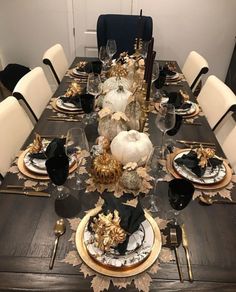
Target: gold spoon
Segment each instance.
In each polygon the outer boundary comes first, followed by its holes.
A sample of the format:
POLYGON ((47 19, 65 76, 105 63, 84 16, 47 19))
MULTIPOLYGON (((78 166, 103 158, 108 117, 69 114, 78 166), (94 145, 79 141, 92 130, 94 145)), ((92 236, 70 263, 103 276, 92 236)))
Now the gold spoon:
POLYGON ((65 233, 66 227, 63 219, 60 219, 56 221, 56 223, 54 227, 54 233, 56 237, 54 244, 54 246, 50 262, 49 267, 49 269, 52 269, 53 267, 56 253, 59 240, 59 237, 63 235, 65 233))
POLYGON ((204 194, 200 196, 199 197, 200 202, 206 205, 219 204, 236 204, 236 201, 232 201, 220 200, 215 200, 208 196, 204 194))
POLYGON ((47 189, 49 187, 45 185, 34 186, 30 186, 26 187, 28 186, 16 185, 7 185, 8 190, 9 189, 13 189, 28 190, 33 190, 37 192, 43 191, 47 189))

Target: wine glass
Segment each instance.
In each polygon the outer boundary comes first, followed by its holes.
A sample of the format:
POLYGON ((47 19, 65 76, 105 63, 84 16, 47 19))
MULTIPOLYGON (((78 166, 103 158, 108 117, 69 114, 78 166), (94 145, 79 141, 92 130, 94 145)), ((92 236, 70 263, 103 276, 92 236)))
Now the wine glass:
POLYGON ((173 210, 170 210, 170 212, 173 212, 174 218, 174 222, 177 226, 177 216, 179 215, 179 211, 184 209, 189 203, 192 199, 193 194, 195 189, 192 183, 189 181, 185 179, 177 179, 175 178, 169 182, 168 195, 170 206, 173 210))
MULTIPOLYGON (((95 100, 97 96, 101 93, 102 89, 101 84, 101 78, 99 74, 95 73, 90 73, 92 74, 89 74, 87 82, 87 92, 92 95, 94 96, 94 100, 95 100)), ((90 123, 92 118, 96 119, 96 112, 94 115, 90 115, 89 118, 90 123)))
POLYGON ((117 51, 116 41, 113 39, 109 39, 107 40, 106 49, 110 59, 111 61, 113 56, 117 51))
POLYGON ((154 186, 150 196, 150 200, 149 202, 150 204, 149 211, 155 213, 159 211, 157 204, 156 206, 157 196, 157 184, 158 182, 163 180, 163 177, 162 177, 164 174, 163 170, 163 166, 161 163, 161 158, 162 160, 161 153, 161 147, 159 146, 155 146, 149 156, 146 162, 146 168, 149 174, 153 177, 154 181, 154 186))
POLYGON ((159 128, 162 133, 161 145, 162 151, 162 157, 164 160, 165 156, 165 148, 164 144, 165 136, 166 132, 174 127, 175 123, 176 116, 175 115, 175 107, 171 104, 160 104, 159 111, 158 109, 157 116, 155 122, 157 127, 159 128))
POLYGON ((143 41, 142 44, 140 51, 140 53, 143 59, 145 60, 147 56, 148 48, 150 41, 143 41))
POLYGON ((106 46, 101 46, 99 49, 99 54, 98 52, 99 60, 102 62, 103 66, 102 68, 105 72, 107 68, 107 66, 108 64, 110 59, 107 51, 106 46))
POLYGON ((61 155, 50 157, 52 158, 47 159, 46 164, 45 162, 48 175, 51 180, 57 187, 53 190, 53 194, 57 195, 57 200, 62 200, 68 197, 69 196, 69 192, 68 188, 67 188, 62 185, 66 182, 69 172, 69 161, 68 157, 64 154, 65 155, 61 155))
POLYGON ((158 90, 155 88, 154 83, 159 77, 160 71, 159 64, 157 60, 154 60, 152 70, 152 81, 151 79, 152 85, 152 95, 153 99, 158 100, 156 99, 160 99, 159 98, 158 90))
POLYGON ((80 190, 84 188, 85 187, 79 173, 81 164, 82 164, 83 158, 79 156, 83 150, 89 151, 89 147, 85 132, 83 128, 72 128, 68 130, 66 140, 66 151, 67 155, 73 157, 76 161, 77 165, 76 174, 76 180, 75 184, 72 188, 76 190, 80 190))

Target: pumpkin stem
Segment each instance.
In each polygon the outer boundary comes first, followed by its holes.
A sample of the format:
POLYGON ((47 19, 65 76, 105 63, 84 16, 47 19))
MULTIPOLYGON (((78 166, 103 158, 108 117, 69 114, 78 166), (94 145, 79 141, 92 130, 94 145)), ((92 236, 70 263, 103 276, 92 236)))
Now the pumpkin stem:
POLYGON ((118 92, 124 92, 124 87, 121 85, 119 85, 117 91, 118 92))

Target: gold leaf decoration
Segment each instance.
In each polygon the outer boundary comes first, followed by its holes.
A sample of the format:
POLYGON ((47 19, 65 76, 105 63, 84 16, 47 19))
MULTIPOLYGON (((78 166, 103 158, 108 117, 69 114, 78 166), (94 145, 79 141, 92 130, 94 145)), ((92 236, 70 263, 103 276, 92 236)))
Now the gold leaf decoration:
POLYGON ((156 218, 155 219, 156 223, 157 222, 158 227, 162 230, 166 228, 167 226, 168 221, 164 219, 158 217, 156 218))
POLYGON ((147 292, 149 292, 149 290, 152 279, 148 273, 142 273, 138 275, 137 275, 134 280, 134 284, 136 288, 140 291, 147 292))
POLYGON ((73 232, 69 240, 67 241, 72 242, 73 245, 75 242, 75 237, 76 233, 74 232, 73 232))
POLYGON ((88 173, 86 169, 87 168, 83 166, 79 168, 79 174, 83 175, 81 174, 87 174, 88 173))
POLYGON ((36 136, 32 144, 30 145, 29 150, 30 153, 39 153, 42 149, 43 148, 42 139, 40 135, 36 133, 36 136))
POLYGON ((124 114, 126 113, 120 112, 116 112, 112 115, 111 119, 113 120, 117 120, 117 121, 121 120, 121 119, 125 121, 129 121, 128 117, 124 114))
POLYGON ((98 207, 103 205, 104 203, 104 199, 99 196, 99 198, 96 204, 95 203, 95 207, 98 207))
POLYGON ((135 207, 137 206, 138 202, 137 198, 136 198, 132 200, 129 200, 126 202, 122 204, 125 205, 135 207))
POLYGON ((229 190, 233 190, 232 189, 234 186, 232 182, 231 182, 225 187, 229 190))
POLYGON ((10 173, 14 173, 15 174, 19 172, 19 170, 17 166, 11 166, 9 170, 10 173))
POLYGON ((78 226, 81 221, 81 219, 79 218, 75 218, 71 219, 68 219, 70 226, 70 228, 74 231, 76 231, 78 226))
POLYGON ((194 200, 203 194, 202 193, 200 190, 196 190, 196 188, 193 195, 193 200, 194 200))
POLYGON ((24 186, 27 187, 33 187, 37 185, 37 181, 27 180, 24 182, 24 186))
POLYGON ((232 200, 231 194, 230 190, 226 189, 221 189, 223 190, 218 191, 219 195, 223 198, 226 198, 230 200, 231 202, 232 200))
POLYGON ((136 162, 130 162, 126 164, 123 168, 123 169, 132 170, 136 169, 138 165, 136 162))
POLYGON ((68 264, 71 264, 72 266, 76 266, 81 264, 82 262, 82 261, 79 256, 77 251, 71 251, 66 255, 65 259, 64 259, 60 261, 68 264))
POLYGON ((231 182, 232 181, 234 183, 236 183, 236 175, 234 174, 232 174, 231 182))
POLYGON ((152 275, 156 274, 158 271, 159 269, 160 271, 160 267, 158 261, 157 261, 150 267, 152 268, 148 269, 148 273, 150 273, 152 275))
POLYGON ((96 275, 96 272, 95 272, 86 265, 84 264, 82 264, 80 268, 80 271, 84 274, 84 278, 88 277, 86 276, 91 276, 96 275))
POLYGON ((98 112, 98 115, 100 119, 101 119, 107 116, 108 115, 112 114, 112 110, 109 108, 106 107, 104 108, 98 112))
POLYGON ((167 262, 173 261, 174 259, 174 257, 171 250, 167 248, 162 247, 160 254, 159 253, 159 258, 160 262, 166 263, 167 262))
POLYGON ((123 288, 127 288, 127 286, 131 284, 132 279, 128 278, 112 278, 112 281, 114 286, 119 288, 119 289, 123 288))
POLYGON ((168 182, 172 180, 174 178, 170 175, 172 174, 167 173, 163 178, 164 181, 168 182))
POLYGON ((20 179, 24 180, 27 178, 20 172, 18 172, 17 175, 18 179, 19 179, 22 180, 20 179))
POLYGON ((162 245, 165 245, 167 242, 167 236, 162 234, 162 245))
POLYGON ((110 278, 108 277, 106 277, 98 274, 92 279, 91 284, 92 289, 93 287, 94 292, 100 292, 106 289, 107 290, 109 289, 110 283, 110 278))

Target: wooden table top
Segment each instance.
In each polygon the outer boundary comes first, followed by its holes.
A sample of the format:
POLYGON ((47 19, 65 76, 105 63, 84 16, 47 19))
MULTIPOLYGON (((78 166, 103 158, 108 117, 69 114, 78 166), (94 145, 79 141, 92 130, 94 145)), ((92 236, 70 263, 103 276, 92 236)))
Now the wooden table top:
MULTIPOLYGON (((71 231, 67 220, 67 232, 61 237, 53 270, 48 269, 54 238, 53 227, 58 217, 55 211, 55 198, 29 197, 16 195, 0 194, 0 291, 87 291, 91 291, 91 277, 84 278, 78 268, 61 262, 70 249, 70 242, 71 231)), ((192 201, 187 208, 181 212, 181 217, 185 224, 188 236, 194 277, 195 281, 192 283, 188 282, 185 254, 183 248, 179 248, 180 260, 186 281, 180 284, 175 261, 174 263, 161 264, 161 268, 153 279, 150 291, 236 291, 236 205, 215 205, 207 207, 202 206, 196 201, 192 201)), ((215 142, 217 146, 217 154, 222 155, 221 149, 204 116, 200 116, 198 120, 203 126, 182 125, 180 130, 176 136, 170 137, 174 140, 179 139, 215 142)), ((32 140, 35 132, 46 135, 65 135, 68 129, 77 125, 72 122, 47 121, 47 117, 53 113, 50 109, 45 109, 38 123, 25 144, 28 145, 32 140)), ((78 212, 76 216, 83 217, 85 211, 94 206, 98 198, 98 194, 71 191, 77 202, 78 212)), ((154 115, 150 113, 150 138, 155 145, 160 144, 160 133, 155 126, 154 115)), ((21 184, 15 173, 8 173, 3 182, 2 188, 8 184, 15 183, 21 184)), ((58 96, 64 92, 68 86, 69 77, 65 76, 54 95, 58 96)), ((163 182, 158 188, 158 195, 163 198, 163 209, 165 209, 165 200, 168 186, 163 182)), ((89 141, 93 141, 96 137, 96 129, 91 127, 86 129, 89 141)), ((126 289, 119 290, 113 287, 108 291, 137 291, 132 284, 126 289)), ((179 86, 168 86, 164 88, 170 91, 179 89, 179 86)), ((183 88, 191 94, 190 90, 186 82, 183 82, 183 88)), ((236 201, 236 191, 235 188, 232 192, 232 196, 236 201)), ((77 58, 74 63, 78 62, 77 58)))

